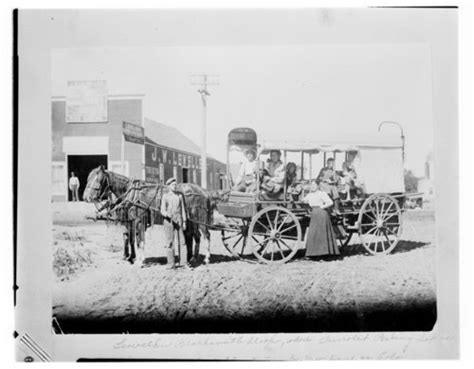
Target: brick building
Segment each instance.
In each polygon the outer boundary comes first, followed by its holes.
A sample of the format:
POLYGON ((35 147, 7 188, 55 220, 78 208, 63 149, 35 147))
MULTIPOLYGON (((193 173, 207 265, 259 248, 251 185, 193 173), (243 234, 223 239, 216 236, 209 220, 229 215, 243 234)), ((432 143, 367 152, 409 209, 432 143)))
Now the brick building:
MULTIPOLYGON (((80 180, 79 195, 81 199, 90 171, 101 164, 110 170, 134 178, 144 179, 155 182, 162 182, 171 176, 176 176, 180 181, 200 184, 200 148, 174 128, 143 118, 144 95, 107 95, 104 104, 106 112, 97 118, 97 113, 88 111, 78 118, 70 119, 71 114, 76 112, 67 107, 66 97, 53 97, 51 102, 52 120, 52 201, 64 201, 72 199, 68 186, 68 179, 72 171, 80 180), (145 131, 145 144, 143 145, 123 140, 123 121, 142 127, 145 131), (96 118, 89 119, 92 115, 96 118)), ((218 189, 223 187, 223 176, 225 172, 225 164, 209 157, 208 162, 208 189, 218 189)))
MULTIPOLYGON (((145 130, 146 134, 145 149, 145 166, 146 180, 152 182, 164 182, 171 177, 176 177, 179 182, 201 184, 201 166, 200 147, 173 127, 145 118, 145 130)), ((208 189, 216 190, 224 188, 224 178, 226 171, 226 165, 208 155, 207 160, 207 179, 208 189)))

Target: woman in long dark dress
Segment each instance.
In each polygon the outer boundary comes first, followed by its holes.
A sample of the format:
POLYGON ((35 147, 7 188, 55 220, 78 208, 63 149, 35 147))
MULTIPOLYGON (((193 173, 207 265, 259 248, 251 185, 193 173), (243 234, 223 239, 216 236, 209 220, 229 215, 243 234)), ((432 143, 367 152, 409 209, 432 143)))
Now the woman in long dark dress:
POLYGON ((306 256, 311 257, 327 255, 340 255, 335 235, 328 212, 325 210, 333 205, 333 202, 326 192, 320 190, 318 185, 315 181, 311 183, 310 193, 306 195, 303 201, 307 202, 312 208, 311 218, 306 241, 306 256))

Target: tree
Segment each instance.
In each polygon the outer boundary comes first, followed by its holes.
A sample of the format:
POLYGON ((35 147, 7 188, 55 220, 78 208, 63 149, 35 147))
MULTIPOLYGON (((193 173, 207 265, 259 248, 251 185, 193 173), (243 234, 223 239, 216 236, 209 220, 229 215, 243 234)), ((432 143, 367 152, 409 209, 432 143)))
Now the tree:
POLYGON ((413 173, 411 170, 405 170, 404 175, 404 177, 405 189, 407 193, 413 193, 418 191, 418 179, 413 173))

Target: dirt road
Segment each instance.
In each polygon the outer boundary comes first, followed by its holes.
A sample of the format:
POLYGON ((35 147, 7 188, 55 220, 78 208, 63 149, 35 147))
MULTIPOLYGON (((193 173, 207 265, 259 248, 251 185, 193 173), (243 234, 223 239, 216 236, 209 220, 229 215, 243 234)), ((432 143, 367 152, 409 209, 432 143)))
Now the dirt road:
POLYGON ((64 333, 229 332, 290 332, 404 330, 430 330, 436 319, 434 220, 433 212, 415 211, 406 214, 402 240, 393 254, 385 256, 368 256, 358 244, 350 245, 339 259, 309 261, 299 257, 288 264, 273 266, 233 259, 222 246, 217 232, 212 234, 211 263, 193 269, 181 268, 175 271, 166 268, 160 226, 155 226, 147 233, 147 259, 144 267, 140 268, 121 261, 121 231, 119 227, 85 220, 85 216, 93 210, 85 204, 61 205, 55 208, 53 229, 56 254, 71 252, 69 256, 79 255, 74 269, 55 268, 57 282, 53 294, 53 313, 64 333))

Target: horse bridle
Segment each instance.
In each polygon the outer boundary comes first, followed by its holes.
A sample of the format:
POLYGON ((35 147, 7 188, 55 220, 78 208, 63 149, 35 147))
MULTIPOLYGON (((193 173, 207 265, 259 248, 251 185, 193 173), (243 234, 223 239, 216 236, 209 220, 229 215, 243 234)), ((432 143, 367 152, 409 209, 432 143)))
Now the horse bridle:
MULTIPOLYGON (((95 200, 93 202, 96 208, 99 212, 103 210, 106 207, 103 205, 99 206, 96 204, 100 204, 100 203, 104 198, 108 199, 109 193, 111 189, 110 183, 110 179, 107 173, 105 173, 106 184, 95 200)), ((96 174, 94 180, 94 185, 89 185, 85 188, 89 187, 91 190, 99 191, 102 186, 102 183, 99 183, 95 184, 96 180, 97 180, 98 174, 96 174)))

